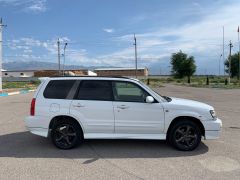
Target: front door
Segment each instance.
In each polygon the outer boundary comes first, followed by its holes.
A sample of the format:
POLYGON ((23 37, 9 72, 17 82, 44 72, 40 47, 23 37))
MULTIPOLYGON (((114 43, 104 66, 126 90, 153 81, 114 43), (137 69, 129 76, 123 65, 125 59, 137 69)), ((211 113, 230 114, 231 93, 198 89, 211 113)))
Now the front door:
POLYGON ((121 81, 117 81, 113 83, 114 102, 113 102, 115 117, 115 133, 144 134, 159 134, 163 133, 164 127, 164 112, 162 107, 160 103, 156 101, 153 103, 146 103, 146 98, 150 94, 147 92, 137 84, 130 82, 121 81))

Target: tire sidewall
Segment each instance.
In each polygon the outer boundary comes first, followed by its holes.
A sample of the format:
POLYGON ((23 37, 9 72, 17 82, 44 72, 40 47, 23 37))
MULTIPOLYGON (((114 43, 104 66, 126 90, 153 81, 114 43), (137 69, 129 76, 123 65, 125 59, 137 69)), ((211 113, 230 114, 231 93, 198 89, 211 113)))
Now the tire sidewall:
POLYGON ((51 131, 51 139, 53 143, 57 148, 67 150, 67 149, 71 149, 79 145, 83 140, 83 135, 81 130, 78 124, 70 120, 71 121, 65 120, 60 120, 62 121, 57 121, 53 126, 52 130, 51 131), (61 146, 56 142, 55 135, 56 130, 59 126, 63 126, 61 125, 68 125, 72 126, 77 135, 76 137, 70 146, 67 147, 61 146))
POLYGON ((169 139, 171 144, 177 149, 183 151, 191 151, 197 148, 201 141, 201 132, 199 128, 196 123, 193 122, 188 120, 183 120, 185 121, 180 121, 174 124, 170 131, 170 139, 169 139), (186 146, 185 148, 181 146, 179 146, 175 139, 174 134, 175 136, 175 131, 177 130, 179 126, 183 126, 184 125, 188 125, 192 127, 196 133, 197 137, 197 139, 194 145, 188 148, 186 146))

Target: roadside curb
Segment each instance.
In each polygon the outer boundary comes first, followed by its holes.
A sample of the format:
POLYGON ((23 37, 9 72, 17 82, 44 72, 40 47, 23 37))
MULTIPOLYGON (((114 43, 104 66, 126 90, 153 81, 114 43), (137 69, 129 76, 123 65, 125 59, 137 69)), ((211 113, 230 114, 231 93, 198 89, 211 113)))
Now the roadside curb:
POLYGON ((34 92, 36 90, 23 90, 19 91, 6 93, 0 93, 0 97, 4 97, 14 95, 22 94, 26 94, 30 92, 34 92))

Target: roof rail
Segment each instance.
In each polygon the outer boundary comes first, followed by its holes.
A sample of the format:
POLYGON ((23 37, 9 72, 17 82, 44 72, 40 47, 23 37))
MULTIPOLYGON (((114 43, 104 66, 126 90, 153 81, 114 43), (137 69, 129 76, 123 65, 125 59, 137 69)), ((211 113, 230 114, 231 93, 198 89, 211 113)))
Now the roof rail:
POLYGON ((98 78, 120 78, 129 79, 133 79, 128 77, 122 76, 51 76, 48 78, 62 78, 77 77, 84 77, 89 78, 87 77, 98 78))

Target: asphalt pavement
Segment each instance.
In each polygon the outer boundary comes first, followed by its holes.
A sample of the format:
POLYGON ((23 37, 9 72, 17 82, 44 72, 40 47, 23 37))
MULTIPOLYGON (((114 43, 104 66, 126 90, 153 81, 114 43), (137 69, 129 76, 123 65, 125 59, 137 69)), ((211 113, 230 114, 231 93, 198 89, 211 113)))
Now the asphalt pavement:
POLYGON ((139 140, 86 140, 83 145, 75 149, 69 150, 60 150, 54 147, 50 140, 30 134, 24 127, 24 117, 29 114, 30 103, 33 93, 4 97, 0 97, 0 180, 16 179, 88 179, 169 179, 226 179, 240 179, 240 90, 230 90, 199 88, 182 87, 171 85, 166 85, 165 87, 157 89, 161 94, 177 97, 193 99, 207 103, 215 107, 218 115, 223 122, 223 126, 221 138, 217 140, 203 140, 199 147, 195 151, 189 152, 184 152, 178 151, 167 145, 165 141, 139 140))

